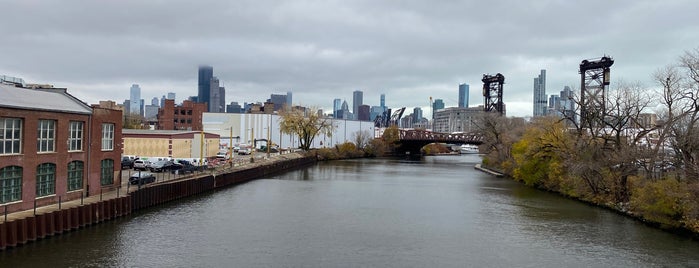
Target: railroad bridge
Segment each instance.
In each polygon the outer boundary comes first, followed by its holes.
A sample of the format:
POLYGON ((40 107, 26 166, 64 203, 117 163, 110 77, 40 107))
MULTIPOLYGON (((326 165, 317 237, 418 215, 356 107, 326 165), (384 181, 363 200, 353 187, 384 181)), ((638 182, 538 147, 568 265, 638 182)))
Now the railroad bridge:
POLYGON ((483 136, 478 133, 442 133, 420 130, 399 130, 399 140, 397 143, 401 144, 396 149, 396 153, 403 154, 419 154, 421 148, 428 144, 436 142, 454 144, 466 144, 479 145, 483 143, 483 136))

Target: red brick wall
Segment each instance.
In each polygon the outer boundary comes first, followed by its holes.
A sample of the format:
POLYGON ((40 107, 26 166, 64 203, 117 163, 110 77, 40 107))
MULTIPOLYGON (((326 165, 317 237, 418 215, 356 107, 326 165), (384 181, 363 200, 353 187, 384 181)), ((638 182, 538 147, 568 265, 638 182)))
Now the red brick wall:
POLYGON ((120 180, 118 172, 121 168, 121 156, 123 148, 122 131, 123 124, 122 121, 122 111, 102 108, 93 105, 93 111, 91 127, 91 144, 90 157, 91 161, 86 169, 89 170, 87 174, 86 189, 89 184, 89 195, 99 194, 102 187, 106 191, 119 186, 120 180), (114 162, 114 171, 118 173, 114 175, 114 184, 107 186, 101 186, 100 175, 101 177, 101 161, 105 159, 112 159, 114 162), (102 123, 114 124, 114 139, 113 150, 102 151, 102 123))
POLYGON ((56 165, 55 195, 46 196, 36 200, 38 205, 58 202, 58 196, 62 196, 63 200, 80 197, 80 192, 67 193, 67 166, 69 162, 76 160, 83 161, 87 165, 87 156, 88 140, 87 136, 89 116, 88 115, 16 109, 0 108, 0 116, 5 117, 22 119, 22 149, 19 155, 0 155, 0 168, 11 166, 19 166, 23 167, 22 186, 22 201, 8 205, 8 211, 31 209, 36 196, 36 176, 37 166, 44 163, 52 163, 56 165), (37 126, 40 119, 56 120, 55 152, 43 153, 37 153, 37 126), (84 121, 83 152, 68 152, 69 121, 84 121))
POLYGON ((182 105, 178 106, 175 106, 174 101, 166 99, 163 107, 159 109, 158 116, 158 124, 157 129, 164 130, 189 130, 198 131, 202 130, 202 124, 203 112, 205 112, 207 108, 206 103, 198 103, 187 100, 183 101, 182 105), (176 118, 178 122, 174 122, 176 118))

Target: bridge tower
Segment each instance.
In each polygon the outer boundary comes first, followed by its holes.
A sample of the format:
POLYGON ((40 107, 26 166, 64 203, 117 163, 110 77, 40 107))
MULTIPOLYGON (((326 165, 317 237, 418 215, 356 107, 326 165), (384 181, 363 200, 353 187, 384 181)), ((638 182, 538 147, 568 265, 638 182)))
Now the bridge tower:
POLYGON ((581 125, 584 127, 591 127, 595 125, 594 121, 604 119, 605 113, 605 92, 607 87, 610 83, 610 67, 615 61, 610 57, 605 56, 595 60, 584 60, 580 63, 579 72, 581 75, 581 125))
POLYGON ((482 79, 483 85, 483 95, 485 99, 484 112, 491 112, 495 111, 502 115, 504 114, 503 93, 503 87, 505 78, 502 74, 498 73, 495 75, 488 75, 484 74, 482 79))

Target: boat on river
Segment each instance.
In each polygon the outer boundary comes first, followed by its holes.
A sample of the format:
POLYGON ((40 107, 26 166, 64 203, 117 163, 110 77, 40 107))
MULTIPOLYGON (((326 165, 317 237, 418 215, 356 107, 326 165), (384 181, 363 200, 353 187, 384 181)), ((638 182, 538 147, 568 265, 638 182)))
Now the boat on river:
POLYGON ((479 153, 479 149, 477 145, 463 144, 465 145, 461 145, 459 151, 462 154, 475 154, 479 153))

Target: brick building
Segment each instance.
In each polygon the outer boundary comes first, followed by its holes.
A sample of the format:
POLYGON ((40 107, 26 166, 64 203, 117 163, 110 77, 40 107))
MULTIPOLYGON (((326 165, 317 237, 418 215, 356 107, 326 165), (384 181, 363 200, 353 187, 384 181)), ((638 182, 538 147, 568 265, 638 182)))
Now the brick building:
POLYGON ((101 189, 111 190, 119 185, 118 170, 121 152, 121 139, 122 115, 121 111, 95 105, 90 106, 67 93, 66 89, 54 88, 29 89, 6 84, 0 84, 0 151, 0 203, 8 208, 9 212, 32 208, 35 201, 38 206, 55 203, 60 198, 65 201, 99 193, 101 189))
POLYGON ((174 100, 166 99, 163 106, 159 109, 157 117, 158 119, 157 129, 162 130, 185 130, 200 131, 202 128, 202 115, 207 109, 207 103, 199 103, 188 100, 184 100, 181 105, 175 105, 174 100))

